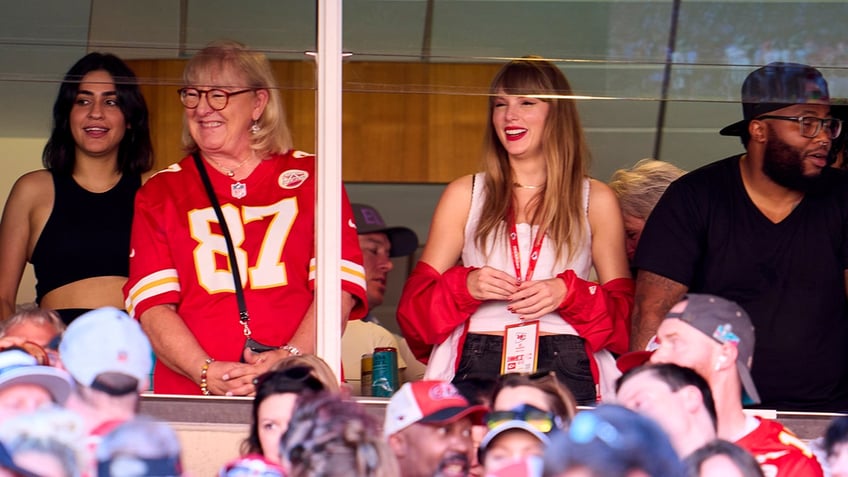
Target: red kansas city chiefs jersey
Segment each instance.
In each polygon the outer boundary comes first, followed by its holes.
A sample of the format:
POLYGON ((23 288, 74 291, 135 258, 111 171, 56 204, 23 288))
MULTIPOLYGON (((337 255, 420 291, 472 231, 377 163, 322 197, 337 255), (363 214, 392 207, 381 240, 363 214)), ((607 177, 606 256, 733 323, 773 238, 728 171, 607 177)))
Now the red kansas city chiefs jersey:
POLYGON ((759 421, 757 428, 734 443, 752 454, 760 465, 765 477, 820 477, 824 474, 820 465, 810 449, 796 436, 777 421, 756 417, 759 421))
MULTIPOLYGON (((130 276, 124 289, 128 313, 137 319, 155 305, 176 304, 177 312, 209 356, 219 361, 239 361, 245 341, 239 316, 225 239, 193 159, 189 156, 153 176, 137 193, 131 241, 130 276)), ((315 156, 297 151, 291 151, 261 162, 249 177, 239 183, 207 166, 208 173, 232 237, 250 319, 249 324, 254 339, 265 344, 279 346, 289 341, 313 300, 315 269, 315 156)), ((360 319, 366 312, 365 279, 358 239, 347 195, 343 192, 342 217, 342 289, 360 299, 350 318, 360 319)), ((200 393, 197 384, 157 362, 154 377, 154 390, 158 393, 200 393)))

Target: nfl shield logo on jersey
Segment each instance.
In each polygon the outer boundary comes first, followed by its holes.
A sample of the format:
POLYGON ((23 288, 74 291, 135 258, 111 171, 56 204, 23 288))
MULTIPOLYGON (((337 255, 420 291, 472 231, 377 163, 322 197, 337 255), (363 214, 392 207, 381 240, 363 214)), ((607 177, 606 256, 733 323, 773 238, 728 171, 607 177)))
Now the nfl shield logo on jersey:
POLYGON ((240 199, 246 196, 246 184, 239 182, 231 184, 231 194, 233 198, 240 199))

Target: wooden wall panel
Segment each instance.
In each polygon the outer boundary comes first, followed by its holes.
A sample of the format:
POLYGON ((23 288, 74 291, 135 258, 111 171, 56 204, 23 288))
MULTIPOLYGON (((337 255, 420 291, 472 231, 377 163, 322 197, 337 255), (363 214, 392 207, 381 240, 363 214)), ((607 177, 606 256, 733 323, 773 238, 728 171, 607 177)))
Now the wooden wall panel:
POLYGON ((185 61, 181 60, 128 60, 128 64, 135 72, 139 79, 150 113, 150 126, 155 157, 155 169, 161 169, 177 161, 183 157, 180 138, 182 129, 182 107, 176 92, 179 86, 185 61))
POLYGON ((449 64, 433 64, 429 67, 430 83, 442 90, 453 92, 449 94, 429 94, 429 135, 432 141, 432 145, 428 159, 428 177, 437 178, 436 182, 448 182, 454 178, 480 170, 483 135, 488 123, 488 85, 501 65, 449 64))
POLYGON ((296 149, 308 152, 315 152, 316 130, 316 120, 315 115, 317 98, 315 87, 317 81, 315 65, 313 61, 276 61, 271 63, 279 86, 288 124, 292 134, 294 146, 296 149))
POLYGON ((347 92, 343 92, 343 176, 346 181, 385 182, 429 182, 427 175, 428 140, 427 101, 425 95, 400 92, 398 85, 421 84, 427 81, 427 73, 423 64, 365 63, 344 64, 343 76, 347 92))
MULTIPOLYGON (((482 135, 487 122, 485 90, 499 65, 401 63, 379 62, 349 62, 344 64, 343 125, 343 180, 350 182, 443 183, 478 169, 482 135)), ((162 168, 182 158, 181 136, 183 111, 176 94, 186 60, 133 60, 128 62, 139 77, 151 114, 151 130, 153 135, 157 167, 162 168)), ((315 152, 316 122, 315 64, 309 61, 273 61, 272 65, 280 87, 296 149, 315 152)))

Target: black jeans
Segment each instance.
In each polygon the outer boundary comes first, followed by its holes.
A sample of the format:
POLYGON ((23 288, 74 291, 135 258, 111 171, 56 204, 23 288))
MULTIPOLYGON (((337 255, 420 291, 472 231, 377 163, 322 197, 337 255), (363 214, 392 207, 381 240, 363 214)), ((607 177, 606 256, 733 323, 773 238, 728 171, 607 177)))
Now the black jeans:
MULTIPOLYGON (((546 335, 539 338, 538 371, 554 371, 559 379, 572 393, 579 405, 596 405, 596 392, 588 357, 585 351, 583 338, 572 335, 546 335)), ((478 334, 468 334, 462 351, 459 365, 454 380, 462 380, 471 377, 497 377, 500 373, 503 337, 499 336, 478 334)))

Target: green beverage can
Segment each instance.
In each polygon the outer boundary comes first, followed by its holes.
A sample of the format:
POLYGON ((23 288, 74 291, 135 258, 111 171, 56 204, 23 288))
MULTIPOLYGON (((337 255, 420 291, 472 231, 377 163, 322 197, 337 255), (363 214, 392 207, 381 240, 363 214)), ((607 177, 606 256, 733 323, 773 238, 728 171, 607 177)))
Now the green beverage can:
POLYGON ((378 397, 391 397, 395 391, 399 389, 398 364, 398 353, 396 348, 392 347, 374 348, 373 359, 372 384, 372 395, 378 397))
POLYGON ((373 359, 373 353, 366 353, 361 356, 360 394, 364 396, 371 396, 372 394, 373 359))

